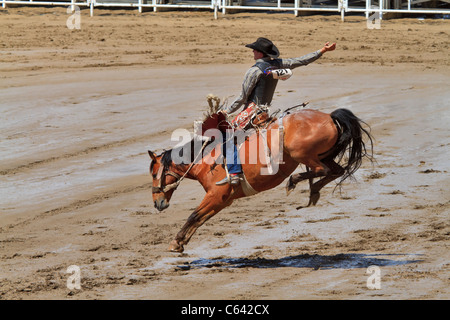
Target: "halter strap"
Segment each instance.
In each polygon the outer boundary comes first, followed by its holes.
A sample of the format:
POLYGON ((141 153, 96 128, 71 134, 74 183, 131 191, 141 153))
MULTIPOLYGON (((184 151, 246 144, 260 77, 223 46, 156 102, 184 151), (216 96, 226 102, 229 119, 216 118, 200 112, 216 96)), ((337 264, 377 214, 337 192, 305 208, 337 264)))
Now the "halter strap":
MULTIPOLYGON (((209 139, 203 143, 203 144, 201 149, 199 153, 191 164, 187 170, 182 176, 170 170, 164 173, 164 169, 162 171, 158 187, 152 187, 152 193, 164 193, 169 191, 173 189, 176 189, 181 182, 189 172, 192 168, 198 159, 197 159, 202 153, 206 145, 209 141, 209 139), (175 177, 176 181, 173 183, 162 187, 163 174, 166 175, 170 175, 174 177, 175 177)), ((162 165, 159 171, 164 167, 162 165)))
POLYGON ((161 174, 159 186, 157 187, 152 187, 152 192, 155 193, 166 192, 178 187, 179 183, 180 181, 181 183, 181 175, 178 174, 172 171, 168 171, 164 173, 166 174, 164 175, 169 175, 173 176, 176 180, 174 183, 167 185, 163 187, 161 186, 162 184, 162 176, 161 174))

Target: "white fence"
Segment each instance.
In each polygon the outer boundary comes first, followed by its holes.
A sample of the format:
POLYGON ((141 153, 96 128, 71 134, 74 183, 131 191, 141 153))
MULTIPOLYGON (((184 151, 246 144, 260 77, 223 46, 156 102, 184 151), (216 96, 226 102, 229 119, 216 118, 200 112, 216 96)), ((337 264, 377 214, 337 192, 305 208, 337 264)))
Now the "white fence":
POLYGON ((73 5, 89 7, 91 16, 94 14, 94 7, 107 7, 136 8, 141 13, 145 7, 157 12, 158 8, 187 9, 202 9, 213 10, 216 19, 219 11, 226 15, 227 10, 239 11, 251 11, 255 10, 272 11, 285 11, 292 12, 297 16, 302 12, 333 12, 340 13, 343 21, 346 13, 353 12, 359 12, 364 13, 367 19, 371 13, 379 13, 381 19, 384 13, 413 14, 441 14, 450 17, 450 0, 264 0, 266 1, 258 0, 86 0, 82 2, 78 2, 74 0, 46 1, 34 0, 0 0, 4 9, 9 4, 30 5, 66 6, 73 5))

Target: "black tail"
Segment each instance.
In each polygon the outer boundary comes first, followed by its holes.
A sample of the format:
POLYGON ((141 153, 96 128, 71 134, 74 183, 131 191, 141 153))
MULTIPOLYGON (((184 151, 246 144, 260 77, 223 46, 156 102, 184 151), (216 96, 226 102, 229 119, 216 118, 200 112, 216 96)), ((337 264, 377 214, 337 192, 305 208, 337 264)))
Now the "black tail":
POLYGON ((368 158, 372 163, 373 159, 373 142, 371 134, 368 130, 364 129, 362 125, 369 126, 353 114, 350 110, 344 109, 337 109, 331 113, 331 117, 336 125, 339 135, 338 140, 331 155, 327 157, 338 163, 343 160, 347 163, 341 165, 345 171, 341 179, 340 183, 353 175, 356 170, 361 166, 363 158, 368 158), (370 142, 370 151, 367 150, 364 140, 366 137, 369 144, 370 142))

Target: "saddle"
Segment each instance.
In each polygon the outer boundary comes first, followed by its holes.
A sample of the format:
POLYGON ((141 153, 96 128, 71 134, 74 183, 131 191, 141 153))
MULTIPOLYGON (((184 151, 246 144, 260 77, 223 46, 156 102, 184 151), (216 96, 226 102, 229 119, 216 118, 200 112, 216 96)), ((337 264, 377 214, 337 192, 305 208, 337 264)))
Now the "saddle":
POLYGON ((210 114, 205 118, 201 124, 201 135, 207 135, 207 129, 218 129, 222 132, 226 132, 226 130, 235 130, 239 129, 245 131, 253 129, 257 131, 268 127, 277 118, 269 115, 269 108, 265 106, 258 106, 252 102, 249 106, 230 121, 225 114, 218 112, 210 114))
POLYGON ((259 106, 252 101, 247 107, 234 118, 231 122, 234 128, 241 129, 245 131, 251 129, 259 130, 265 128, 272 122, 276 119, 272 116, 269 116, 269 106, 259 106))
POLYGON ((269 124, 276 120, 272 113, 269 117, 269 108, 266 104, 264 107, 253 102, 249 103, 246 108, 230 121, 225 114, 219 112, 220 108, 220 99, 216 96, 210 93, 206 98, 209 106, 209 110, 204 116, 204 118, 201 124, 201 135, 202 135, 209 129, 218 129, 224 133, 228 129, 240 129, 245 131, 253 128, 257 130, 267 128, 269 124))
MULTIPOLYGON (((207 131, 210 129, 219 129, 223 134, 228 130, 235 130, 244 131, 254 130, 261 135, 264 148, 267 165, 267 172, 272 172, 272 160, 279 161, 283 158, 276 159, 272 159, 271 152, 268 146, 267 139, 267 129, 271 123, 278 121, 278 127, 279 141, 280 145, 278 149, 282 151, 283 147, 284 136, 283 117, 294 108, 290 108, 277 117, 280 109, 269 115, 269 106, 259 106, 254 103, 250 103, 244 110, 231 120, 223 113, 219 112, 218 101, 216 101, 216 107, 214 107, 208 95, 208 102, 210 105, 210 110, 206 115, 202 122, 198 121, 195 132, 205 141, 205 145, 212 143, 207 131)), ((247 181, 244 172, 241 179, 241 185, 245 195, 251 195, 257 193, 247 181)), ((223 153, 216 160, 215 164, 221 163, 227 169, 223 153)), ((239 151, 242 143, 236 146, 239 151)))

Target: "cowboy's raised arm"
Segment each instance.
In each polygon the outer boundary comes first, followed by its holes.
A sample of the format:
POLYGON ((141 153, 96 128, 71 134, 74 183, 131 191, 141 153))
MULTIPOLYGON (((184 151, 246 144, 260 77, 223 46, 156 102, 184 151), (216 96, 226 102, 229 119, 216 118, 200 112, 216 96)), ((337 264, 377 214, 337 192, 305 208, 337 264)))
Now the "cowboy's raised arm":
POLYGON ((298 67, 307 65, 315 61, 321 57, 325 52, 335 50, 336 44, 336 43, 331 44, 331 46, 328 41, 322 48, 312 53, 310 53, 298 58, 282 59, 280 59, 283 68, 288 68, 293 69, 298 67))

